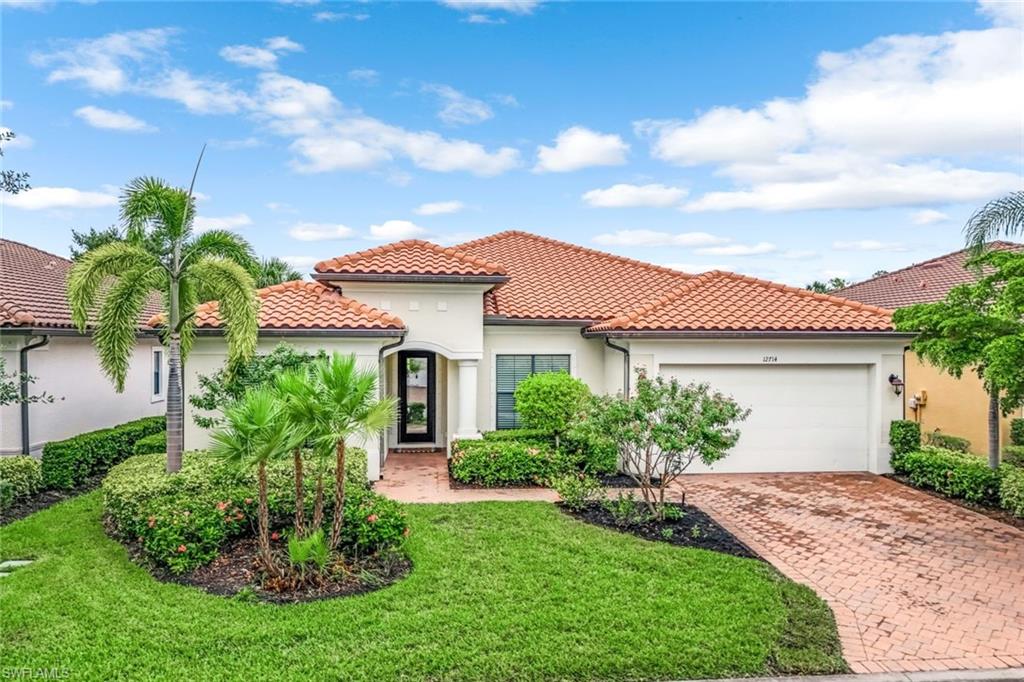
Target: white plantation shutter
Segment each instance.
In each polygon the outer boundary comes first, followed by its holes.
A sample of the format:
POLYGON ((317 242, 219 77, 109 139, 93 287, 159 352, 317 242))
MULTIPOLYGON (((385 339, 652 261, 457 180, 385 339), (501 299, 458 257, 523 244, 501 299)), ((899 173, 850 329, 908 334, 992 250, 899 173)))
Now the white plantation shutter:
POLYGON ((520 427, 519 417, 515 410, 514 392, 518 383, 532 374, 556 371, 570 372, 570 355, 496 355, 496 429, 511 429, 520 427))

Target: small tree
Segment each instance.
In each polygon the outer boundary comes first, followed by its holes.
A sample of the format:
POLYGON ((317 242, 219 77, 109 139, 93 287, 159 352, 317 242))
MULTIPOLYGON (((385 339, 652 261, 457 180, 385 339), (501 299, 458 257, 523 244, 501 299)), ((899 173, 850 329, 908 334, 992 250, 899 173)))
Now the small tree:
POLYGON ((825 282, 816 280, 805 286, 807 290, 817 293, 827 294, 842 288, 849 286, 849 282, 841 277, 834 277, 825 282))
POLYGON ((515 391, 515 405, 521 421, 526 428, 543 430, 551 433, 555 436, 556 449, 560 444, 560 438, 572 426, 575 419, 579 416, 591 392, 585 383, 563 371, 533 374, 519 383, 515 391))
POLYGON ((8 373, 6 369, 6 361, 0 356, 0 406, 27 403, 53 403, 56 398, 45 392, 34 394, 28 394, 23 398, 21 394, 21 388, 23 384, 27 386, 35 381, 35 377, 18 371, 8 373))
POLYGON ((748 416, 749 412, 730 398, 711 390, 707 384, 680 385, 676 379, 666 380, 658 376, 653 381, 640 371, 632 397, 606 397, 599 400, 593 417, 602 431, 616 442, 624 470, 637 483, 650 514, 660 520, 664 519, 665 492, 696 459, 709 466, 724 458, 739 439, 740 433, 734 425, 748 416))

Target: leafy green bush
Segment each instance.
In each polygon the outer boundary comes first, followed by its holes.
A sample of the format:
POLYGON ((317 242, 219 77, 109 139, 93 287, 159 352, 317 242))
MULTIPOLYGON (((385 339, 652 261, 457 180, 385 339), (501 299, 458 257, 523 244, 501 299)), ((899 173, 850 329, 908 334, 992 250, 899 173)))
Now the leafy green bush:
POLYGON ((508 440, 525 441, 542 441, 553 445, 554 441, 552 434, 547 431, 539 429, 530 429, 521 428, 517 429, 508 429, 485 432, 482 435, 483 439, 489 441, 504 441, 508 440))
POLYGON ((966 453, 970 453, 970 441, 961 437, 945 434, 935 430, 925 435, 924 439, 926 445, 959 452, 966 453))
POLYGON ((1010 441, 1013 446, 1024 446, 1024 418, 1015 418, 1010 421, 1010 441))
POLYGON ((602 406, 602 401, 591 396, 585 402, 584 408, 562 438, 561 444, 568 457, 582 470, 595 475, 610 475, 619 471, 619 456, 617 443, 601 428, 600 419, 594 417, 602 406))
POLYGON ((142 438, 136 441, 133 450, 133 454, 137 455, 142 454, 155 454, 166 453, 166 431, 162 431, 142 438))
POLYGON ((1002 452, 1002 462, 1018 467, 1024 468, 1024 446, 1016 445, 1006 445, 1002 452))
POLYGON ((451 471, 454 478, 460 482, 481 484, 487 486, 518 485, 529 484, 544 485, 556 474, 566 470, 566 464, 554 448, 540 441, 472 440, 455 440, 452 445, 451 471))
POLYGON ((562 434, 566 433, 582 411, 585 401, 590 395, 590 390, 584 382, 563 372, 544 372, 531 375, 518 384, 515 391, 515 407, 522 423, 526 428, 543 430, 553 434, 557 445, 562 434))
POLYGON ((0 509, 5 509, 18 500, 32 495, 42 489, 42 476, 40 463, 32 457, 26 455, 0 456, 0 509))
POLYGON ((889 441, 894 468, 897 468, 897 459, 904 454, 921 449, 921 435, 920 426, 917 422, 909 420, 895 420, 890 423, 889 441))
POLYGON ((977 456, 925 445, 919 450, 903 454, 898 460, 896 468, 897 473, 907 476, 914 486, 935 490, 946 495, 978 503, 999 505, 1000 471, 991 469, 985 460, 977 456))
POLYGON ((584 473, 571 472, 554 478, 551 486, 556 490, 565 506, 578 511, 583 509, 593 502, 603 498, 604 489, 599 480, 594 477, 584 473))
POLYGON ((70 489, 91 475, 103 472, 132 454, 136 442, 145 437, 166 430, 166 425, 164 416, 144 418, 106 429, 81 434, 65 440, 47 442, 43 449, 41 464, 44 483, 47 487, 54 488, 70 489))
MULTIPOLYGON (((255 471, 241 471, 201 452, 185 453, 181 471, 172 475, 164 473, 164 458, 158 454, 134 456, 113 468, 103 483, 104 509, 118 534, 129 540, 137 540, 150 560, 177 573, 182 573, 213 560, 226 540, 253 533, 251 521, 255 522, 257 489, 255 471)), ((345 518, 342 537, 343 551, 349 554, 372 553, 399 544, 406 530, 404 516, 399 505, 372 492, 366 484, 366 452, 357 448, 349 448, 346 470, 351 479, 346 486, 345 518)), ((273 461, 267 469, 271 526, 279 528, 291 524, 295 508, 294 483, 291 461, 273 461)), ((323 473, 327 505, 325 518, 329 518, 333 496, 333 471, 323 473)), ((306 490, 307 506, 312 503, 314 491, 310 485, 306 490)))
POLYGON ((638 500, 633 490, 625 494, 620 491, 615 499, 606 499, 603 503, 604 509, 611 514, 616 524, 621 527, 627 527, 641 524, 647 521, 651 516, 646 506, 638 500))
POLYGON ((1000 470, 1001 478, 999 493, 1000 504, 1008 512, 1018 517, 1024 518, 1024 469, 1017 467, 1004 465, 1000 470))

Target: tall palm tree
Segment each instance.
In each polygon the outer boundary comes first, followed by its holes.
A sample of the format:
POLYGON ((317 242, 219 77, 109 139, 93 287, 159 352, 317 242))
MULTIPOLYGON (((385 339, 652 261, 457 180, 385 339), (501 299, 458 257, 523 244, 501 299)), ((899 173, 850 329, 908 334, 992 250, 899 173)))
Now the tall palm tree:
POLYGON ((339 545, 344 515, 345 454, 346 439, 354 436, 374 437, 394 421, 396 414, 396 400, 392 397, 379 397, 377 391, 377 370, 358 368, 355 355, 345 355, 335 352, 329 359, 316 363, 312 369, 312 374, 323 408, 324 420, 319 426, 318 442, 321 447, 331 447, 335 453, 335 492, 333 518, 329 546, 332 551, 339 545))
POLYGON ((988 203, 972 215, 966 224, 964 230, 967 243, 976 253, 980 253, 985 244, 1001 236, 1011 237, 1024 234, 1024 191, 1015 191, 988 203))
POLYGON ((253 259, 249 244, 229 231, 213 230, 195 236, 192 228, 195 212, 192 191, 175 188, 156 178, 142 177, 131 181, 122 194, 120 214, 125 227, 125 238, 102 245, 85 253, 71 268, 68 283, 68 295, 74 323, 83 332, 90 319, 90 313, 99 308, 93 339, 102 367, 120 393, 123 388, 142 312, 155 293, 163 298, 164 342, 169 348, 167 394, 167 472, 179 471, 183 446, 183 393, 181 381, 182 365, 194 337, 194 312, 198 302, 216 300, 224 323, 229 362, 241 362, 256 351, 258 303, 252 278, 247 269, 253 259))
POLYGON ((243 398, 225 410, 225 426, 212 433, 211 455, 218 457, 239 468, 256 467, 258 491, 258 543, 260 558, 269 577, 280 577, 280 572, 273 557, 270 545, 267 464, 286 455, 290 450, 302 442, 303 434, 296 432, 292 423, 284 414, 284 405, 270 388, 262 387, 247 391, 243 398))
POLYGON ((261 288, 289 281, 301 279, 303 274, 292 268, 285 260, 275 257, 261 259, 255 262, 251 271, 257 288, 261 288))

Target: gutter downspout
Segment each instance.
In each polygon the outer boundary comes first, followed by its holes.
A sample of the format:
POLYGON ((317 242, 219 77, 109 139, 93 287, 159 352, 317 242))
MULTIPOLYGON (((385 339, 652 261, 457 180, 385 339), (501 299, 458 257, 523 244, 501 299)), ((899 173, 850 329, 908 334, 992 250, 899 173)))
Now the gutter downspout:
POLYGON ((30 428, 28 394, 29 388, 29 367, 28 354, 31 350, 49 345, 50 339, 49 335, 42 335, 39 341, 27 344, 19 350, 20 392, 21 441, 23 454, 30 455, 30 428))
POLYGON ((623 353, 623 392, 626 399, 630 398, 630 352, 628 348, 614 345, 606 335, 604 338, 605 345, 610 348, 623 353))
MULTIPOLYGON (((378 371, 379 375, 378 388, 378 393, 379 399, 385 398, 385 389, 384 385, 385 379, 384 353, 389 350, 401 346, 404 342, 407 334, 407 330, 402 332, 398 340, 392 343, 381 346, 378 352, 378 371)), ((383 468, 386 458, 386 436, 387 430, 385 429, 381 434, 379 440, 379 478, 383 479, 383 468)))

